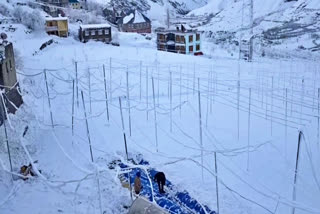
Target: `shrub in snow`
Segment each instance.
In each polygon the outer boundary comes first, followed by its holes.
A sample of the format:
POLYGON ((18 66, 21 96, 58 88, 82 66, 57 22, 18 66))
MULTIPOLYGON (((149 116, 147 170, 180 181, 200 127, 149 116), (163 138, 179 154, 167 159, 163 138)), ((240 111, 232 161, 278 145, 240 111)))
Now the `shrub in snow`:
POLYGON ((20 7, 16 7, 13 12, 13 16, 22 24, 33 30, 38 30, 44 28, 44 19, 39 11, 40 10, 34 10, 30 8, 22 6, 18 6, 20 7))
POLYGON ((94 13, 99 16, 103 16, 103 12, 104 8, 103 5, 99 4, 101 3, 93 2, 87 2, 87 10, 94 13))
POLYGON ((0 4, 0 14, 7 17, 11 16, 11 11, 8 6, 7 4, 1 3, 0 4))

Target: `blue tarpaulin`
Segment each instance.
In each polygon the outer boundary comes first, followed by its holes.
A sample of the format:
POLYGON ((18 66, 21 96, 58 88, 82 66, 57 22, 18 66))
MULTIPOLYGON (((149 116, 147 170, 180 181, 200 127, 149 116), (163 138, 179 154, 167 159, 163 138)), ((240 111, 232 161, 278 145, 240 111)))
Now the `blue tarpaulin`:
MULTIPOLYGON (((216 212, 211 210, 206 206, 201 204, 196 200, 190 196, 190 194, 186 191, 177 191, 173 184, 170 181, 166 180, 166 193, 160 194, 157 182, 154 181, 154 175, 158 172, 154 169, 148 168, 146 171, 138 167, 129 167, 123 163, 119 163, 120 168, 124 170, 130 169, 130 173, 125 173, 121 175, 127 182, 130 175, 130 182, 132 186, 134 184, 134 180, 138 171, 141 173, 141 179, 142 189, 139 195, 143 196, 152 202, 154 201, 161 207, 165 209, 168 213, 173 214, 216 214, 216 212), (151 179, 151 184, 149 183, 151 179), (151 196, 153 192, 153 197, 151 196)), ((149 163, 143 160, 138 165, 148 165, 149 163)))

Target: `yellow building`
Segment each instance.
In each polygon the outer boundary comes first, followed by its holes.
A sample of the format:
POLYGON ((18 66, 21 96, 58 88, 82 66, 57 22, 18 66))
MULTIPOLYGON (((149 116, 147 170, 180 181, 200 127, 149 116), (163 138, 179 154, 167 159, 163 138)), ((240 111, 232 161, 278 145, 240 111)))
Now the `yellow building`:
POLYGON ((61 37, 68 37, 68 18, 66 17, 52 17, 50 18, 46 18, 46 32, 50 35, 55 35, 61 37))
POLYGON ((82 7, 79 1, 77 0, 69 0, 69 4, 71 8, 76 9, 82 9, 82 7))

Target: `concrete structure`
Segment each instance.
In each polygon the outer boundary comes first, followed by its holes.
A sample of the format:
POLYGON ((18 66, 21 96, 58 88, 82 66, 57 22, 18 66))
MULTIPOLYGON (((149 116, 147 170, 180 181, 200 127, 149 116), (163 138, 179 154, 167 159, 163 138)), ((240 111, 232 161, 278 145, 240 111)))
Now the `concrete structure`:
POLYGON ((61 37, 68 37, 68 18, 66 17, 52 17, 50 18, 46 18, 46 32, 50 35, 55 35, 61 37))
MULTIPOLYGON (((23 102, 22 98, 18 90, 19 90, 19 84, 17 81, 16 71, 15 66, 15 61, 12 42, 10 43, 6 41, 0 41, 0 89, 5 91, 4 92, 4 96, 5 104, 9 113, 15 113, 16 109, 16 107, 20 107, 20 106, 23 102)), ((1 117, 0 122, 2 122, 2 117, 1 117)), ((1 115, 1 111, 0 114, 1 115)))
POLYGON ((186 29, 183 25, 178 25, 180 26, 176 26, 176 29, 171 29, 167 30, 162 28, 160 28, 156 30, 157 34, 157 49, 161 51, 164 51, 185 54, 189 54, 200 55, 202 54, 201 49, 201 34, 194 30, 190 30, 186 29))
POLYGON ((137 197, 133 202, 129 210, 128 214, 168 214, 168 212, 167 212, 155 204, 142 197, 137 197))
POLYGON ((69 0, 69 6, 74 9, 82 9, 82 7, 79 1, 77 0, 69 0))
POLYGON ((151 33, 151 21, 145 16, 136 10, 134 11, 133 11, 126 16, 123 17, 119 19, 117 23, 118 25, 119 31, 125 32, 129 32, 144 33, 151 33))
POLYGON ((111 42, 112 38, 111 27, 109 24, 90 24, 88 25, 81 25, 79 29, 79 40, 82 42, 86 42, 90 40, 93 40, 107 42, 111 42))

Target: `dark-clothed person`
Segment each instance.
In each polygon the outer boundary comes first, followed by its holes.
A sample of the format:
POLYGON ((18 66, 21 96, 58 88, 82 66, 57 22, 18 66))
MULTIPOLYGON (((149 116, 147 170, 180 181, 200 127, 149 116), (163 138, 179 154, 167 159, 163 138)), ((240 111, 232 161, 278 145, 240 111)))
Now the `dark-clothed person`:
POLYGON ((157 172, 155 175, 154 179, 158 184, 160 194, 161 193, 165 193, 164 188, 165 183, 166 181, 165 174, 162 172, 157 172))

